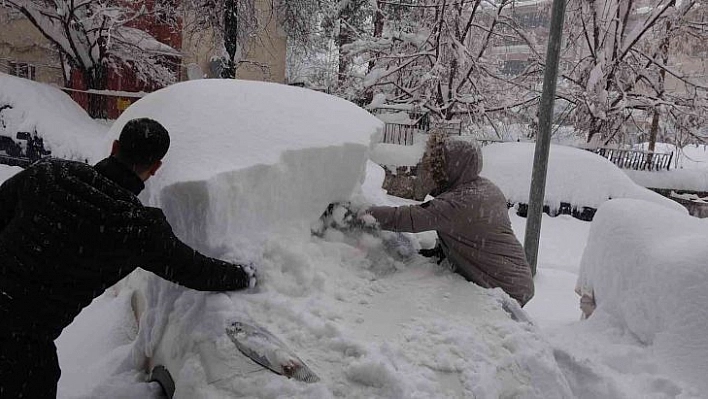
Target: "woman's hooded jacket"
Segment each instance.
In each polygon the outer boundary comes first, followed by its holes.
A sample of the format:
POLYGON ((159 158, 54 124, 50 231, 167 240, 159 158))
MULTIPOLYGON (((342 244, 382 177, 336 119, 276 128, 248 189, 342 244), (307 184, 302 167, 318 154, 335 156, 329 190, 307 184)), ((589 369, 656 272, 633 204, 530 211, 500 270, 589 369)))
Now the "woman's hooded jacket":
POLYGON ((482 166, 482 155, 479 146, 459 140, 443 140, 437 147, 437 156, 429 156, 436 150, 430 146, 424 158, 424 169, 436 183, 435 199, 418 205, 395 207, 373 207, 368 210, 378 221, 382 229, 403 232, 418 232, 436 230, 444 253, 457 272, 469 280, 485 288, 500 287, 523 306, 534 296, 534 286, 530 267, 526 260, 524 250, 512 231, 506 199, 500 189, 489 180, 479 176, 482 166))

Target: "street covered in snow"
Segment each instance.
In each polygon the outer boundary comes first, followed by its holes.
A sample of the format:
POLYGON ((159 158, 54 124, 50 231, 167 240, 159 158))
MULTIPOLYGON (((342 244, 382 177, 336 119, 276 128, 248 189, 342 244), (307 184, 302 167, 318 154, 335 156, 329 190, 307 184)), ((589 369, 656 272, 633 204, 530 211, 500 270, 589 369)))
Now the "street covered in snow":
MULTIPOLYGON (((364 234, 353 239, 334 230, 317 237, 311 232, 329 203, 345 201, 383 205, 410 204, 410 200, 389 196, 381 187, 385 176, 381 164, 409 164, 416 156, 380 145, 383 123, 352 103, 314 91, 272 84, 237 81, 206 80, 177 84, 148 95, 129 108, 106 132, 106 127, 95 123, 96 136, 86 136, 85 128, 53 137, 47 127, 46 140, 57 154, 95 161, 103 157, 129 118, 150 117, 160 121, 170 132, 172 144, 161 170, 147 184, 140 200, 163 209, 179 238, 205 254, 233 262, 251 262, 258 266, 259 286, 237 293, 203 293, 181 288, 140 269, 103 293, 68 326, 56 342, 62 371, 58 396, 66 399, 160 397, 159 385, 145 381, 153 365, 165 365, 174 378, 177 398, 286 397, 311 398, 571 398, 705 398, 708 349, 706 299, 708 219, 691 218, 683 207, 638 185, 607 160, 589 152, 562 146, 552 146, 546 202, 552 208, 563 202, 599 208, 592 224, 565 215, 543 218, 535 298, 524 308, 532 322, 515 321, 500 306, 509 297, 499 289, 482 289, 419 255, 402 260, 390 254, 380 237, 364 234), (305 383, 271 373, 243 356, 225 334, 225 327, 234 320, 264 327, 279 338, 319 376, 320 382, 305 383), (581 321, 576 285, 594 291, 598 307, 589 319, 581 321)), ((533 144, 507 143, 485 146, 483 175, 496 183, 511 202, 525 202, 529 189, 533 144)), ((408 234, 415 248, 432 246, 434 233, 408 234)), ((523 242, 525 219, 508 209, 515 233, 523 242)), ((44 107, 25 104, 25 112, 60 119, 44 107)), ((21 170, 0 164, 0 181, 21 170)))

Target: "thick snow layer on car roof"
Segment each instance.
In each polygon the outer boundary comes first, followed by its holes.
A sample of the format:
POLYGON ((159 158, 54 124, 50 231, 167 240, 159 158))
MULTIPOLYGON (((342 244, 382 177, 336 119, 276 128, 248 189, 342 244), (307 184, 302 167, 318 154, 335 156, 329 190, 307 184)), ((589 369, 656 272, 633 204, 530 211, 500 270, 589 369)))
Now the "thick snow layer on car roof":
POLYGON ((237 241, 256 241, 274 229, 293 224, 301 228, 317 218, 330 202, 348 199, 363 179, 369 147, 384 124, 364 110, 345 100, 311 90, 271 83, 231 80, 200 80, 177 84, 148 95, 131 106, 113 125, 107 138, 116 139, 127 120, 140 117, 150 117, 162 123, 171 134, 171 147, 158 174, 149 180, 142 198, 149 204, 161 206, 180 237, 203 251, 217 255, 237 241))

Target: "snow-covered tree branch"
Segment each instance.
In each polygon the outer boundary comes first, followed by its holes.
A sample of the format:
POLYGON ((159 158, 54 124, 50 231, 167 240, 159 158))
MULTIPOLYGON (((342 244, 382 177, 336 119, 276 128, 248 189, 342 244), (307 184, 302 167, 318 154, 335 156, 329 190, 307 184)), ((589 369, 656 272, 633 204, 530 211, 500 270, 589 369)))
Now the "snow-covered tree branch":
POLYGON ((531 65, 521 73, 511 74, 503 72, 500 50, 511 41, 526 43, 534 52, 536 45, 534 38, 528 34, 508 15, 514 3, 510 0, 497 1, 475 0, 464 1, 448 0, 421 0, 407 4, 378 2, 379 12, 383 15, 384 23, 379 35, 362 35, 343 49, 352 60, 361 59, 368 63, 368 68, 359 68, 359 93, 385 95, 388 103, 397 107, 405 106, 416 109, 429 111, 439 119, 448 120, 465 115, 474 120, 484 120, 487 112, 506 111, 515 104, 528 104, 530 99, 537 97, 532 93, 536 82, 538 69, 531 65), (523 87, 521 95, 514 87, 523 87))
POLYGON ((708 30, 696 28, 697 15, 702 15, 705 6, 696 1, 654 0, 650 1, 630 0, 606 0, 600 1, 570 0, 566 25, 566 43, 561 72, 564 78, 559 88, 559 95, 569 100, 573 108, 576 128, 587 133, 587 139, 604 143, 623 140, 629 126, 628 120, 639 121, 635 125, 649 134, 649 141, 655 141, 658 129, 663 126, 665 131, 681 132, 700 139, 699 128, 705 123, 708 101, 705 80, 691 75, 692 45, 703 45, 708 37, 708 30))
MULTIPOLYGON (((168 66, 168 57, 179 57, 179 53, 168 45, 160 42, 145 30, 139 28, 138 20, 149 16, 161 18, 166 21, 176 21, 175 7, 171 7, 173 2, 158 2, 157 6, 151 9, 137 2, 104 1, 98 0, 4 0, 0 5, 18 10, 58 49, 70 68, 79 71, 87 88, 98 90, 105 89, 108 68, 128 68, 136 72, 136 77, 147 83, 168 84, 176 79, 174 69, 168 66)), ((103 117, 104 108, 102 96, 95 96, 89 102, 89 113, 95 117, 103 117)))

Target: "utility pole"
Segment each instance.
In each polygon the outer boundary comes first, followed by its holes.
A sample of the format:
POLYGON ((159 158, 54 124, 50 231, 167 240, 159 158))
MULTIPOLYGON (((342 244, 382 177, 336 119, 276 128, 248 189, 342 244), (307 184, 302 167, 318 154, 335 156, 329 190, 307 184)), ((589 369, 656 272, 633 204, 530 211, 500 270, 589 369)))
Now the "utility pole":
POLYGON ((553 0, 549 40, 547 49, 543 88, 540 102, 538 132, 536 140, 532 178, 530 190, 524 246, 527 259, 532 269, 532 275, 536 274, 538 251, 547 173, 555 94, 558 72, 559 56, 562 39, 562 34, 565 10, 566 0, 553 0))

